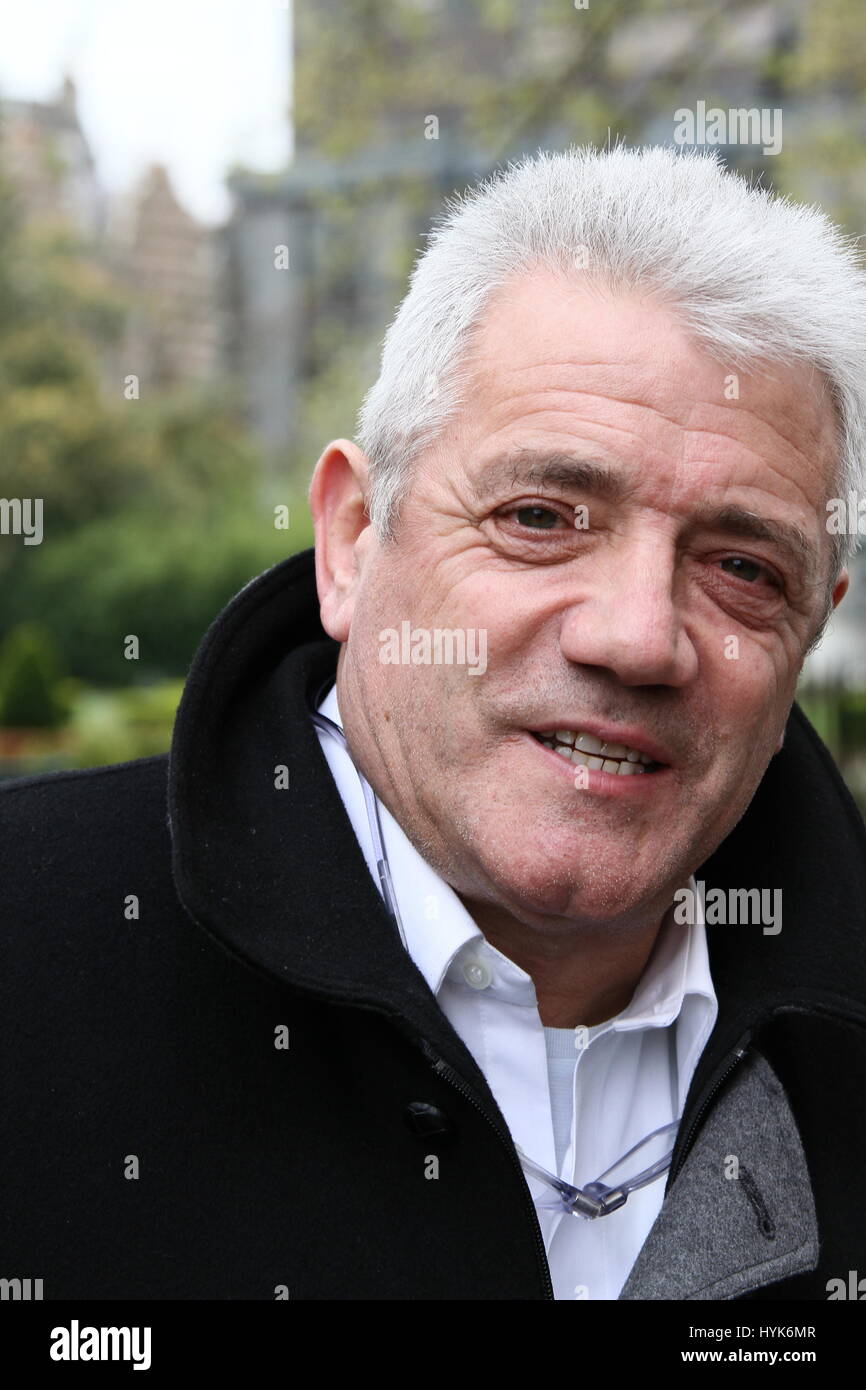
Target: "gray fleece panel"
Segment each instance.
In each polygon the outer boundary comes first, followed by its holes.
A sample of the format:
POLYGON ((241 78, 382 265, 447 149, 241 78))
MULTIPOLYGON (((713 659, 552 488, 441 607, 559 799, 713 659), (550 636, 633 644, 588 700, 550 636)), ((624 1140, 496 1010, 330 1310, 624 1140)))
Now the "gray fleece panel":
POLYGON ((753 1052, 743 1063, 709 1115, 669 1193, 619 1296, 626 1300, 724 1300, 816 1267, 819 1245, 815 1207, 803 1147, 784 1089, 766 1059, 753 1052))

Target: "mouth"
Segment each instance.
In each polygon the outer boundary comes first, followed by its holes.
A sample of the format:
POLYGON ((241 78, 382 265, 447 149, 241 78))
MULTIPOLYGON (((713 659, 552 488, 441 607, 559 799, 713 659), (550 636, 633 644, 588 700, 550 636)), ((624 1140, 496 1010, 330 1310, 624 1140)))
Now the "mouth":
POLYGON ((621 777, 642 776, 655 774, 663 770, 667 765, 652 758, 647 752, 622 743, 607 741, 588 731, 576 730, 528 731, 537 742, 576 765, 583 765, 590 769, 621 777))

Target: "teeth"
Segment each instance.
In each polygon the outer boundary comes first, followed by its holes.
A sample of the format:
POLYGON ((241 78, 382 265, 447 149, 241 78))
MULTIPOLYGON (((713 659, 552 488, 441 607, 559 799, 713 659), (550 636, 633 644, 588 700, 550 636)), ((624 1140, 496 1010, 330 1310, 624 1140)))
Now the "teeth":
MULTIPOLYGON (((603 768, 604 760, 600 757, 584 754, 575 748, 571 753, 571 760, 573 763, 599 769, 603 768)), ((615 763, 613 771, 619 771, 619 765, 615 763)))
POLYGON ((553 736, 539 736, 544 745, 575 763, 604 771, 611 775, 628 776, 644 773, 653 761, 649 756, 623 744, 604 742, 593 735, 572 730, 557 730, 553 736))
POLYGON ((589 734, 581 733, 574 739, 574 746, 584 752, 591 754, 599 754, 603 747, 601 740, 589 734))

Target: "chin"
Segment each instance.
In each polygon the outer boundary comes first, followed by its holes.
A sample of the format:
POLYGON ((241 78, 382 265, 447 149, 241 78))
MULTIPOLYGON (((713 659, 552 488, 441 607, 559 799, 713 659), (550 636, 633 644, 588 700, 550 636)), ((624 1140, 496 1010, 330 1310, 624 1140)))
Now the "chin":
POLYGON ((632 898, 637 901, 644 895, 640 884, 626 885, 622 876, 606 872, 600 880, 596 869, 579 854, 561 855, 553 862, 548 854, 542 862, 537 855, 528 861, 520 851, 510 852, 499 847, 489 856, 483 856, 481 861, 487 880, 493 884, 497 901, 517 916, 521 914, 566 917, 586 915, 615 916, 632 898))

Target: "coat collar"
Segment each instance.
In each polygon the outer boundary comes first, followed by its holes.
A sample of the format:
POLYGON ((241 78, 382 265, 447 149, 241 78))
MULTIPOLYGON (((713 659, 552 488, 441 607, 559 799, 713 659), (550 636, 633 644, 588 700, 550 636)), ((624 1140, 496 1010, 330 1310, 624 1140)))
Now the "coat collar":
MULTIPOLYGON (((321 628, 312 548, 277 565, 246 585, 211 625, 193 661, 176 721, 169 762, 169 810, 175 882, 185 909, 222 945, 253 968, 315 995, 389 1013, 407 1033, 426 1036, 463 1073, 478 1072, 401 943, 367 869, 309 717, 310 703, 336 667, 339 646, 321 628)), ((866 1023, 866 836, 860 816, 826 750, 796 705, 788 722, 784 748, 771 762, 747 811, 729 836, 695 875, 710 887, 783 889, 783 925, 779 935, 765 935, 758 926, 708 926, 710 962, 719 1005, 719 1021, 696 1071, 691 1093, 700 1089, 740 1037, 781 1010, 804 1009, 866 1023)))
POLYGON ((322 752, 310 714, 311 703, 327 678, 335 674, 339 646, 320 626, 312 548, 271 568, 243 588, 210 626, 193 661, 176 718, 169 759, 169 811, 173 875, 180 900, 193 919, 221 945, 258 972, 319 997, 388 1014, 413 1041, 422 1036, 459 1071, 470 1072, 481 1090, 487 1087, 402 944, 371 877, 322 752))
POLYGON ((735 1085, 727 1089, 706 1120, 676 1186, 676 1200, 665 1202, 618 1297, 623 1300, 716 1300, 736 1298, 752 1290, 814 1269, 819 1259, 819 1228, 807 1162, 785 1092, 767 1061, 757 1053, 744 1064, 735 1085))

